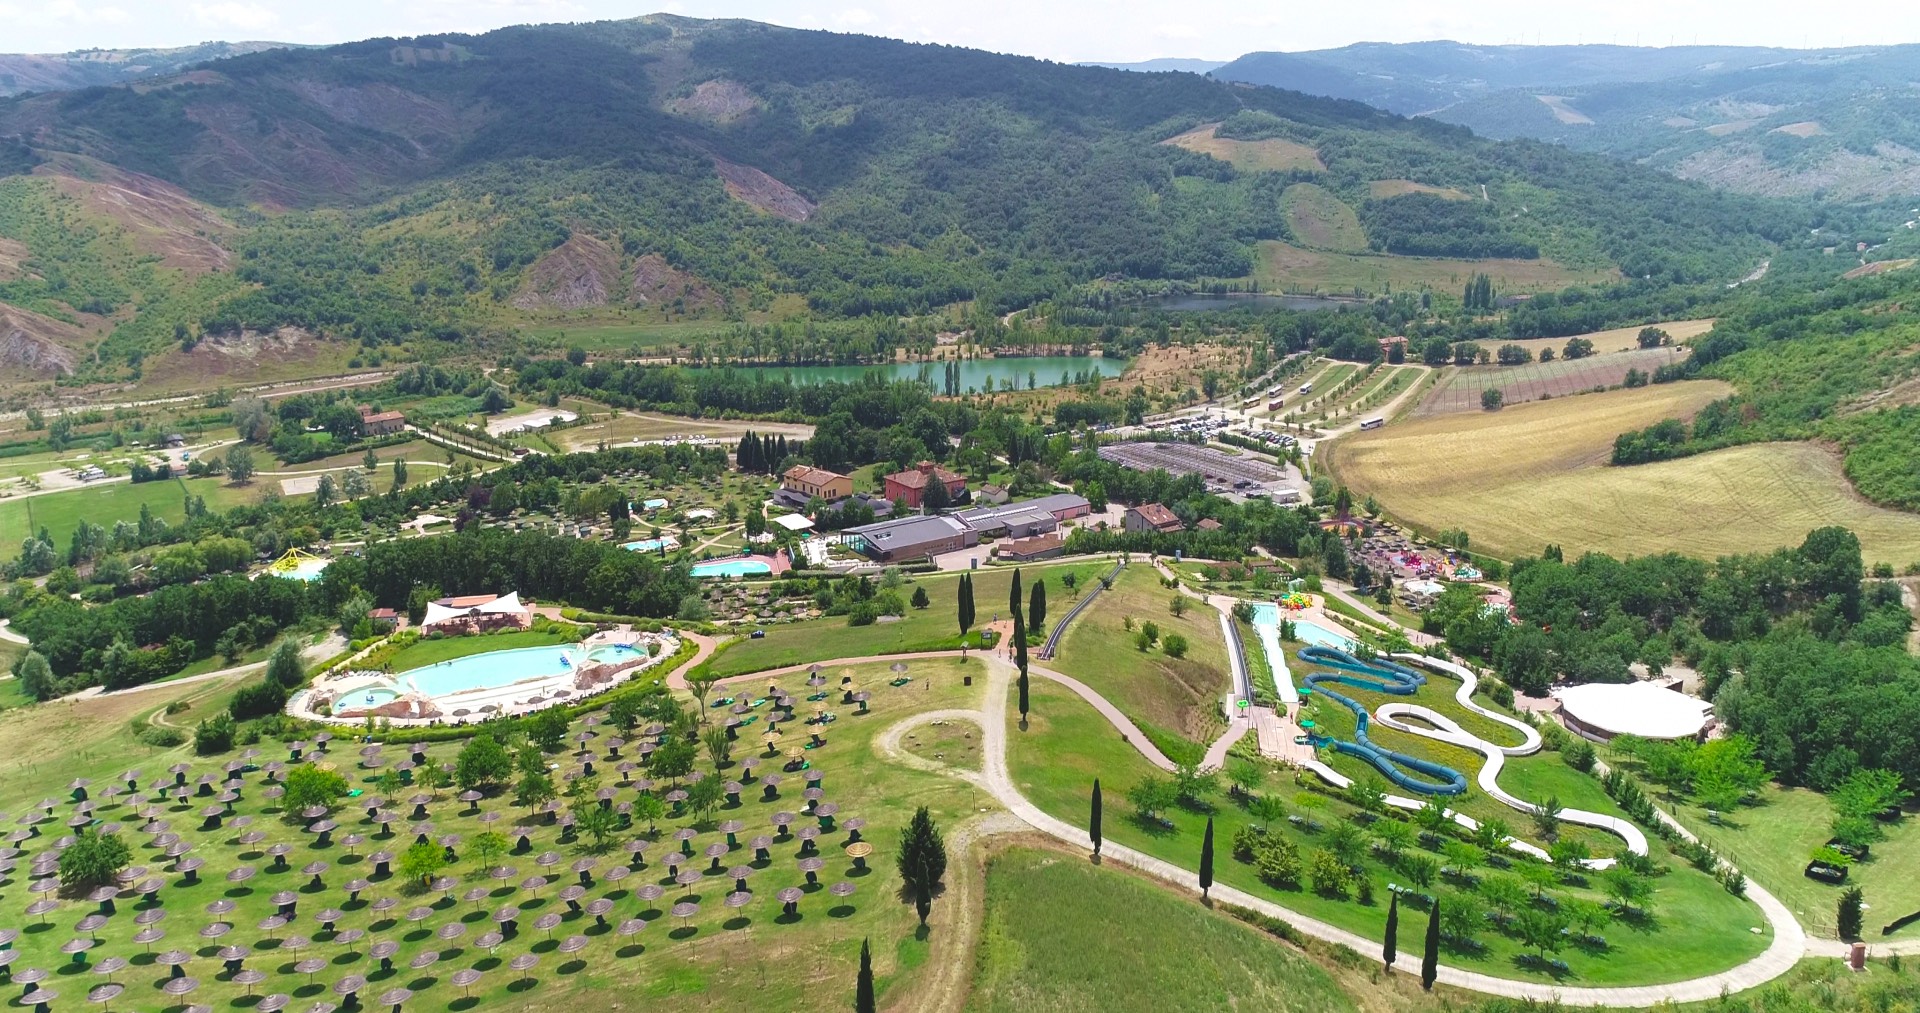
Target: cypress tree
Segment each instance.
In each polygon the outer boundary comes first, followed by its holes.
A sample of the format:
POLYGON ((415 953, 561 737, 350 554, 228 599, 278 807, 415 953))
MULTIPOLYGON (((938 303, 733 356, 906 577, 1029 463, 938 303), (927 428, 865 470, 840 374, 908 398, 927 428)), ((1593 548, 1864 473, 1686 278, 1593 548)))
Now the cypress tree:
POLYGON ((872 970, 870 946, 867 940, 863 939, 856 990, 855 1007, 856 1013, 876 1013, 876 1003, 872 970))
POLYGON ((1102 818, 1103 800, 1099 779, 1095 778, 1093 786, 1089 830, 1089 835, 1092 842, 1095 857, 1099 856, 1102 843, 1102 818))
POLYGON ((1431 908, 1426 934, 1421 969, 1421 980, 1423 989, 1430 991, 1437 977, 1437 965, 1440 937, 1440 902, 1436 899, 1431 908))
POLYGON ((1030 595, 1028 623, 1028 629, 1037 632, 1044 630, 1047 611, 1047 605, 1044 581, 1036 581, 1032 588, 1030 595))
POLYGON ((1386 923, 1382 954, 1385 967, 1391 969, 1397 959, 1398 901, 1398 892, 1392 895, 1386 923))
POLYGON ((1010 588, 1009 613, 1017 620, 1022 610, 1021 575, 1020 570, 1017 566, 1013 574, 1010 588))
POLYGON ((1204 833, 1200 855, 1199 880, 1203 895, 1203 899, 1207 899, 1214 876, 1214 821, 1209 816, 1204 833))
POLYGON ((962 573, 957 590, 958 616, 961 636, 965 635, 973 625, 974 615, 971 580, 969 574, 962 573))

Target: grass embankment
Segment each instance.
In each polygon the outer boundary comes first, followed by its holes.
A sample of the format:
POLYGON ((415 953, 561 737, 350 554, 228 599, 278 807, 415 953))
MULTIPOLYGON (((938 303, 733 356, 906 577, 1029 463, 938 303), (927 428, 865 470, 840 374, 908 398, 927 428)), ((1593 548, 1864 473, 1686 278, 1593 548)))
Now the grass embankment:
MULTIPOLYGON (((723 677, 830 659, 958 649, 962 640, 957 621, 959 573, 917 574, 900 592, 910 600, 915 588, 925 588, 931 604, 925 609, 910 609, 898 620, 861 627, 849 626, 844 615, 768 627, 764 638, 736 640, 721 651, 708 663, 711 671, 723 677)), ((1023 609, 1036 579, 1047 583, 1049 624, 1071 608, 1072 601, 1061 579, 1068 572, 1074 573, 1082 592, 1113 567, 1109 562, 1095 562, 1052 566, 1022 567, 1023 609)), ((979 646, 981 629, 999 616, 1005 619, 1013 568, 997 567, 973 572, 976 627, 965 638, 969 646, 979 646)))
POLYGON ((1360 252, 1367 248, 1366 234, 1354 211, 1329 190, 1311 183, 1294 183, 1282 193, 1281 204, 1289 229, 1297 243, 1306 247, 1344 252, 1360 252))
MULTIPOLYGON (((1009 733, 1009 773, 1027 798, 1047 812, 1080 827, 1086 824, 1091 780, 1101 777, 1106 799, 1105 838, 1192 869, 1196 868, 1206 813, 1176 807, 1165 814, 1173 823, 1172 831, 1134 818, 1124 792, 1142 778, 1159 774, 1089 706, 1063 688, 1036 680, 1029 729, 1009 733)), ((1714 880, 1662 855, 1668 873, 1656 878, 1652 918, 1630 922, 1615 919, 1597 928, 1611 944, 1606 952, 1585 952, 1571 947, 1561 955, 1573 968, 1567 984, 1608 985, 1672 982, 1726 969, 1760 953, 1769 936, 1748 931, 1764 922, 1753 904, 1730 895, 1714 880)), ((1223 801, 1215 808, 1218 880, 1376 940, 1383 934, 1388 883, 1400 878, 1371 854, 1360 862, 1361 873, 1372 882, 1376 904, 1328 898, 1308 888, 1278 890, 1260 883, 1250 866, 1230 858, 1227 842, 1253 818, 1239 806, 1223 801)), ((1552 980, 1518 962, 1525 948, 1489 926, 1478 934, 1480 950, 1444 954, 1450 964, 1505 977, 1552 980)), ((1303 807, 1298 800, 1310 794, 1276 771, 1260 789, 1279 798, 1290 812, 1309 815, 1327 826, 1354 813, 1345 803, 1323 798, 1318 808, 1303 807)), ((1326 833, 1311 834, 1280 820, 1269 827, 1299 844, 1303 858, 1322 846, 1326 833)), ((1555 887, 1557 893, 1600 900, 1595 890, 1555 887)), ((1435 885, 1443 900, 1458 889, 1442 882, 1435 885)), ((1527 837, 1527 829, 1516 820, 1514 830, 1527 837)))
POLYGON ((1139 1011, 1245 1009, 1329 1013, 1356 1008, 1325 970, 1246 926, 1125 873, 1099 868, 1079 856, 1016 848, 994 857, 987 867, 984 919, 969 1010, 1029 1013, 1076 1010, 1139 1011))
MULTIPOLYGON (((899 900, 893 853, 901 827, 922 804, 948 829, 971 813, 976 793, 962 783, 891 764, 872 754, 877 730, 920 709, 978 705, 983 686, 961 688, 959 660, 926 661, 930 681, 892 689, 885 665, 856 666, 851 673, 874 692, 871 715, 835 707, 840 719, 825 729, 826 745, 805 754, 843 817, 866 817, 864 836, 877 849, 862 876, 843 853, 845 827, 819 837, 821 886, 806 889, 798 919, 782 919, 777 890, 804 883, 792 837, 772 846, 773 857, 748 881, 754 899, 737 910, 720 904, 733 880, 714 874, 690 887, 668 884, 666 895, 652 905, 634 895, 641 886, 661 882, 673 830, 693 824, 691 816, 665 819, 643 865, 631 862, 623 845, 645 826, 620 832, 610 841, 582 904, 604 897, 615 902, 607 924, 638 917, 651 923, 637 937, 621 938, 559 900, 557 888, 510 890, 498 884, 478 905, 407 893, 398 878, 377 877, 357 903, 345 903, 344 882, 372 874, 366 854, 374 848, 405 849, 410 833, 383 839, 357 806, 339 810, 340 831, 371 835, 365 847, 321 846, 263 797, 255 774, 234 808, 268 836, 260 846, 238 845, 233 826, 205 832, 194 814, 207 800, 168 806, 165 818, 206 863, 198 885, 185 885, 137 846, 134 860, 164 877, 167 938, 199 953, 187 972, 201 980, 193 999, 223 1010, 250 1007, 263 993, 286 992, 302 1010, 349 972, 371 978, 363 1005, 395 985, 414 990, 409 1009, 607 1008, 634 1003, 747 1011, 850 1006, 861 940, 872 939, 881 1002, 891 1007, 917 986, 930 944, 916 935, 913 908, 899 900), (301 888, 309 877, 294 870, 315 859, 329 863, 324 890, 302 895, 302 934, 317 928, 307 916, 337 900, 347 913, 341 924, 399 943, 394 972, 381 972, 365 949, 317 940, 325 949, 291 953, 254 926, 274 910, 273 893, 301 888), (218 919, 236 928, 219 942, 251 946, 249 965, 269 974, 249 1000, 197 943, 200 928, 218 919), (493 954, 471 942, 490 922, 487 913, 511 902, 522 910, 520 933, 493 954), (419 928, 368 909, 369 902, 389 895, 433 910, 419 928), (450 981, 453 971, 473 966, 485 972, 468 1002, 450 981), (290 965, 317 952, 331 962, 312 985, 290 965), (278 840, 294 845, 287 870, 275 870, 260 850, 278 840), (701 901, 698 913, 685 920, 666 916, 666 908, 691 893, 701 901), (528 951, 541 957, 524 982, 505 962, 528 951), (591 945, 577 956, 555 952, 561 937, 584 934, 591 945), (228 883, 225 874, 244 863, 260 870, 245 886, 228 883), (616 864, 634 864, 634 876, 619 884, 601 878, 616 864), (849 899, 829 897, 824 885, 844 880, 858 887, 849 899), (564 916, 549 938, 531 922, 550 912, 564 916), (435 949, 440 961, 425 970, 408 970, 412 958, 435 949), (430 930, 465 922, 466 936, 444 941, 430 930), (226 915, 206 914, 205 904, 224 897, 238 906, 226 915)), ((195 698, 194 708, 171 719, 187 725, 220 706, 231 686, 199 685, 0 713, 0 810, 22 813, 43 797, 65 798, 69 779, 91 777, 97 794, 128 768, 145 769, 147 781, 175 762, 192 763, 194 773, 215 770, 236 754, 196 759, 188 746, 163 751, 139 745, 126 730, 172 698, 195 698)), ((113 954, 130 958, 121 1007, 154 1010, 176 1005, 156 990, 168 973, 130 939, 137 928, 124 913, 99 931, 93 962, 113 954)), ((773 812, 800 810, 799 781, 792 774, 776 802, 763 802, 757 786, 713 816, 747 823, 740 843, 769 830, 773 812)), ((57 950, 71 932, 23 932, 18 967, 62 968, 56 990, 68 994, 86 973, 57 950)), ((524 876, 535 871, 531 854, 558 850, 566 863, 594 853, 589 835, 563 840, 560 827, 535 820, 531 853, 504 858, 524 876)), ((489 826, 447 790, 429 807, 436 833, 459 834, 468 843, 489 826)), ((354 786, 380 792, 347 739, 329 757, 354 786)), ((98 907, 82 899, 47 894, 60 902, 46 922, 66 926, 98 907)), ((25 905, 36 896, 21 890, 0 898, 0 922, 26 926, 25 905)), ((468 884, 487 881, 467 845, 448 872, 468 884)), ((507 819, 496 830, 526 817, 504 797, 481 803, 507 819)), ((452 761, 460 743, 429 745, 429 765, 452 761)), ((738 760, 761 750, 744 734, 726 776, 739 776, 738 760)), ((958 912, 935 905, 935 933, 948 932, 958 912)), ((597 783, 634 798, 608 764, 597 783)), ((127 820, 123 806, 102 798, 101 819, 127 820)), ((712 824, 701 824, 697 849, 721 839, 712 824)), ((262 741, 263 759, 284 759, 284 746, 262 741)), ((35 853, 52 847, 49 833, 26 844, 35 853)), ((563 753, 553 758, 569 773, 578 761, 563 753)), ((752 851, 735 851, 726 864, 752 860, 752 851)), ((387 771, 403 746, 388 746, 387 771)), ((703 750, 696 768, 713 769, 703 750)))
POLYGON ((1538 553, 1545 544, 1559 544, 1570 554, 1596 550, 1621 557, 1676 550, 1705 558, 1799 544, 1813 527, 1841 524, 1859 534, 1868 564, 1884 561, 1899 567, 1920 559, 1920 516, 1873 506, 1854 493, 1834 455, 1810 443, 1779 443, 1744 446, 1669 462, 1618 468, 1607 465, 1615 435, 1671 417, 1686 418, 1729 389, 1718 382, 1692 381, 1519 405, 1499 411, 1410 420, 1385 432, 1356 433, 1322 446, 1315 460, 1361 498, 1373 494, 1391 515, 1419 530, 1438 531, 1467 518, 1476 551, 1508 557, 1538 553))
POLYGON ((1231 669, 1218 613, 1205 603, 1164 587, 1152 565, 1138 562, 1124 569, 1113 585, 1073 621, 1048 667, 1081 680, 1119 708, 1175 762, 1197 761, 1205 746, 1225 729, 1219 701, 1231 687, 1231 669), (1160 643, 1142 652, 1136 643, 1140 630, 1148 620, 1160 627, 1160 643), (1184 658, 1166 655, 1164 645, 1169 634, 1185 637, 1189 646, 1184 658), (1169 607, 1177 595, 1186 606, 1184 614, 1176 618, 1169 607), (1131 618, 1132 632, 1124 625, 1131 618))

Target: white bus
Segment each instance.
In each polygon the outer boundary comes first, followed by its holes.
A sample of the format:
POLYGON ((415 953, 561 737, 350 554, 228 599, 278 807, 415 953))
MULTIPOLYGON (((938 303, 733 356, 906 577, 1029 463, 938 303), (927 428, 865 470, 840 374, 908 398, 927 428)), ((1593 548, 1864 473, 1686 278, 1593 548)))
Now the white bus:
POLYGON ((1371 430, 1381 428, 1385 422, 1384 418, 1378 417, 1374 417, 1362 421, 1358 428, 1362 430, 1371 430))
POLYGON ((1302 395, 1310 394, 1315 386, 1310 382, 1299 387, 1298 393, 1302 395))

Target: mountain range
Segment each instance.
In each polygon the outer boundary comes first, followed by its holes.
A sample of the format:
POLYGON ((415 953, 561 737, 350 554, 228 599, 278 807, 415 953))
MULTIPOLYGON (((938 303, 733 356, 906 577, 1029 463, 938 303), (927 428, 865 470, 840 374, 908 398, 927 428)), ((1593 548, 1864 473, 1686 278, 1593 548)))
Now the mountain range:
POLYGON ((113 50, 100 49, 82 50, 61 54, 0 54, 0 97, 33 91, 52 91, 124 83, 177 72, 184 68, 215 59, 287 47, 286 43, 255 41, 209 42, 187 47, 113 50))
POLYGON ((1762 194, 1814 195, 1851 200, 1904 199, 1920 187, 1920 44, 1809 50, 1711 46, 1484 46, 1438 41, 1407 44, 1361 44, 1335 49, 1293 53, 1253 52, 1211 71, 1218 78, 1356 100, 1388 110, 1466 125, 1484 137, 1540 139, 1643 163, 1720 187, 1762 194))
POLYGON ((1397 257, 1455 258, 1418 276, 1453 287, 1485 257, 1539 265, 1538 278, 1698 281, 1737 279, 1778 243, 1805 232, 1807 206, 1728 195, 1631 164, 1529 141, 1485 141, 1456 126, 1340 100, 1177 73, 1137 73, 866 37, 661 15, 630 20, 260 51, 126 83, 0 99, 0 358, 28 375, 94 383, 182 371, 198 376, 296 363, 324 338, 352 348, 355 363, 482 347, 497 337, 597 315, 652 320, 863 319, 876 327, 969 302, 1001 313, 1085 288, 1143 281, 1319 287, 1295 271, 1302 258, 1348 266, 1313 277, 1397 279, 1397 257))

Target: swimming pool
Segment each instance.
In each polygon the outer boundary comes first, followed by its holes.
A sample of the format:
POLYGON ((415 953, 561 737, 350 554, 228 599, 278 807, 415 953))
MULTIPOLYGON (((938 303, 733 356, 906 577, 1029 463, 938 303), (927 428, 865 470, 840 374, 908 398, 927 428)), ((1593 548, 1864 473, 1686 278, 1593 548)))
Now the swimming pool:
POLYGON ((678 540, 671 537, 665 536, 657 539, 644 539, 623 544, 624 548, 633 551, 653 552, 668 551, 678 548, 678 540))
POLYGON ((375 686, 349 694, 349 698, 338 701, 338 706, 344 709, 355 707, 375 708, 397 699, 397 694, 394 690, 375 686))
POLYGON ((549 677, 566 673, 579 661, 579 650, 573 646, 512 649, 472 655, 401 673, 395 678, 398 684, 428 696, 443 696, 471 690, 498 687, 525 680, 549 677))
POLYGON ((771 564, 763 560, 746 557, 737 557, 732 559, 709 561, 696 564, 691 568, 691 575, 697 578, 724 577, 737 577, 748 575, 768 574, 772 572, 771 564))
MULTIPOLYGON (((1357 646, 1350 638, 1309 621, 1292 618, 1296 639, 1310 645, 1352 651, 1357 646)), ((1254 625, 1278 627, 1283 617, 1276 605, 1261 603, 1254 606, 1254 625)))
POLYGON ((315 581, 321 578, 331 561, 327 559, 302 559, 288 570, 268 571, 275 576, 307 582, 315 581))

